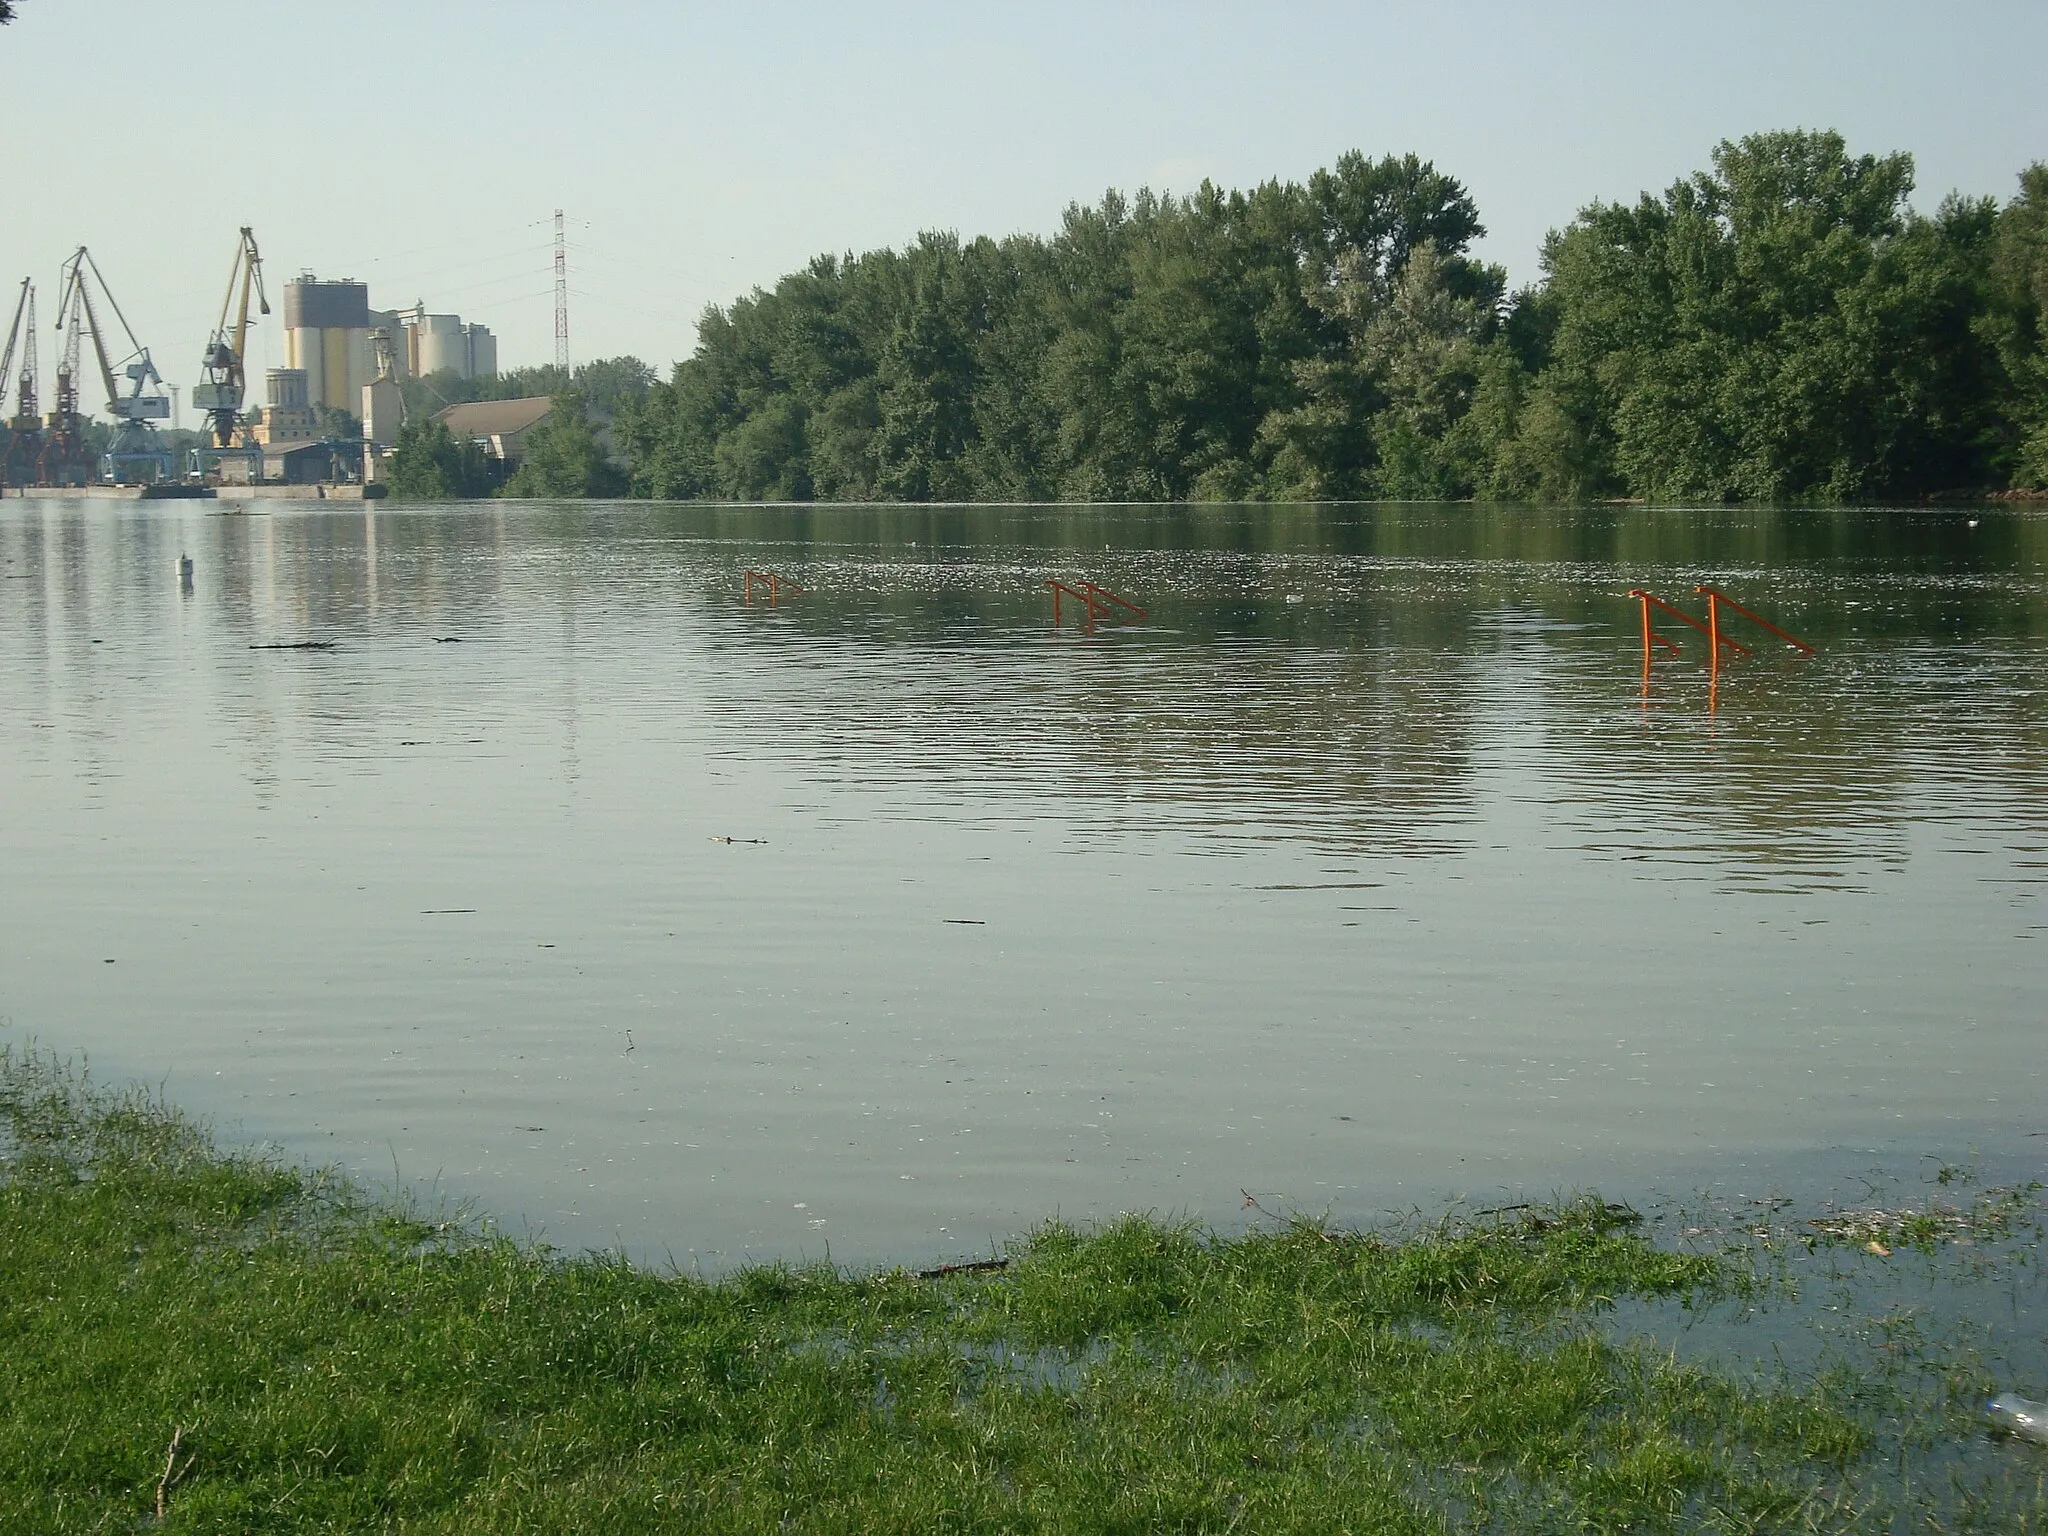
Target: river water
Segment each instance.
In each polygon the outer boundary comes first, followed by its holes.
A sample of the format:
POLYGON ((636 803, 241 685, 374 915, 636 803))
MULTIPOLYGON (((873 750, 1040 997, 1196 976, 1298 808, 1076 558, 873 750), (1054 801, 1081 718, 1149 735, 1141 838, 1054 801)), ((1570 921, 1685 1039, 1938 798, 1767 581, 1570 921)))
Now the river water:
POLYGON ((98 1076, 148 1079, 234 1137, 477 1203, 513 1230, 717 1269, 750 1258, 922 1259, 971 1253, 1042 1219, 1150 1210, 1234 1223, 1247 1200, 1346 1219, 1594 1186, 1611 1195, 1772 1189, 1961 1162, 2037 1174, 2048 1150, 2048 516, 2030 511, 1475 508, 731 508, 493 504, 410 508, 0 501, 0 1038, 87 1053, 98 1076), (1708 582, 1818 647, 1811 660, 1744 626, 1755 653, 1709 677, 1702 636, 1660 619, 1683 653, 1643 676, 1635 585, 1699 613, 1708 582), (1054 629, 1046 577, 1100 582, 1147 612, 1054 629), (743 600, 744 570, 777 570, 805 590, 743 600))

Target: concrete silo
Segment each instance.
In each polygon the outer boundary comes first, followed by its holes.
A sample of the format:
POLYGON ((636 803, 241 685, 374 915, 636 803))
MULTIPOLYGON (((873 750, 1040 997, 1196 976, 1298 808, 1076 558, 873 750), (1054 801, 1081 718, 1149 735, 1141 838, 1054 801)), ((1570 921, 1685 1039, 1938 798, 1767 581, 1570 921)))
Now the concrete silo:
POLYGON ((322 281, 309 272, 285 285, 284 322, 288 366, 306 372, 309 404, 355 410, 362 386, 373 376, 369 337, 370 317, 366 284, 350 280, 322 281))
POLYGON ((407 338, 405 352, 408 371, 419 378, 445 369, 462 378, 495 376, 498 372, 496 341, 488 327, 464 323, 458 314, 428 314, 421 307, 401 315, 407 338))
POLYGON ((496 339, 488 327, 480 324, 471 324, 464 327, 469 372, 472 377, 488 378, 495 377, 498 371, 496 339))
POLYGON ((422 377, 446 370, 465 378, 469 373, 460 316, 451 314, 425 314, 419 316, 411 329, 412 352, 415 375, 422 377))

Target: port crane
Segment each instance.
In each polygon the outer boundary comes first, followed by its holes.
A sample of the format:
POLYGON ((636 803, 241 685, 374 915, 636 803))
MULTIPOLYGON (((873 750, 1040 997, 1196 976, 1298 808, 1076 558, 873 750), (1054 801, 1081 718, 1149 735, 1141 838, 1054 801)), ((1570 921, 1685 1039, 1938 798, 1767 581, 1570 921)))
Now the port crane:
POLYGON ((76 407, 76 385, 82 338, 89 334, 107 396, 107 410, 116 422, 113 437, 101 462, 101 478, 111 483, 144 483, 168 477, 169 457, 158 440, 154 423, 170 418, 170 401, 147 348, 138 341, 87 248, 81 245, 62 269, 57 328, 66 337, 58 373, 58 410, 51 416, 52 440, 44 449, 47 458, 60 433, 66 437, 67 475, 83 460, 82 422, 76 407), (131 350, 119 365, 130 386, 125 396, 118 385, 91 291, 95 284, 120 325, 131 350))
POLYGON ((202 381, 191 388, 192 405, 204 411, 213 447, 225 449, 232 445, 246 391, 246 344, 252 286, 263 316, 271 312, 263 285, 260 254, 250 226, 241 228, 219 321, 206 347, 202 367, 202 381), (235 312, 234 328, 229 328, 230 310, 235 312), (239 284, 239 305, 235 302, 239 284))
POLYGON ((38 357, 35 296, 32 278, 24 278, 4 352, 0 352, 0 411, 4 411, 8 382, 17 384, 17 410, 5 423, 7 432, 4 456, 0 456, 0 486, 33 484, 41 446, 41 421, 38 414, 38 357), (23 341, 27 343, 18 376, 15 372, 15 359, 23 341))

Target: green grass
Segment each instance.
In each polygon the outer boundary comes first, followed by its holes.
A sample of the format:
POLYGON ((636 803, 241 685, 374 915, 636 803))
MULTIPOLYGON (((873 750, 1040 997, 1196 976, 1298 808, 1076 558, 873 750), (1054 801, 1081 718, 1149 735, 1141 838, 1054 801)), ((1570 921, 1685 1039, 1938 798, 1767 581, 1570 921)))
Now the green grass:
MULTIPOLYGON (((1630 1213, 1593 1202, 1359 1235, 1299 1222, 1235 1237, 1136 1216, 1090 1232, 1049 1225, 1013 1246, 1005 1272, 943 1278, 767 1266, 713 1281, 647 1272, 612 1257, 552 1255, 470 1224, 433 1224, 328 1175, 229 1150, 146 1092, 101 1090, 49 1056, 0 1051, 0 1531, 787 1531, 1381 1532, 1894 1529, 1897 1448, 1875 1428, 1869 1383, 1712 1369, 1602 1331, 1607 1304, 1625 1296, 1680 1309, 1756 1283, 1739 1261, 1659 1249, 1630 1213)), ((2048 1504, 1978 1499, 1990 1529, 2034 1529, 2048 1504)))

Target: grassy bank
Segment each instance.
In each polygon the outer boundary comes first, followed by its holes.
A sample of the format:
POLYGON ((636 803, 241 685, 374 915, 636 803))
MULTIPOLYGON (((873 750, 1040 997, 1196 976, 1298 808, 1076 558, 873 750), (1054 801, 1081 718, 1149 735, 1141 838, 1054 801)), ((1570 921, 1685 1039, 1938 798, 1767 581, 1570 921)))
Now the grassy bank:
MULTIPOLYGON (((1012 1248, 1006 1269, 938 1276, 764 1267, 715 1281, 652 1274, 609 1258, 551 1256, 470 1225, 432 1224, 329 1176, 218 1148, 202 1130, 141 1091, 101 1091, 48 1057, 0 1053, 0 1531, 138 1529, 183 1530, 968 1531, 1927 1530, 1928 1522, 2033 1531, 2048 1513, 2031 1447, 1985 1444, 1967 1409, 1993 1382, 1921 1348, 1916 1372, 1716 1366, 1616 1332, 1616 1304, 1682 1323, 1689 1308, 1731 1307, 1786 1283, 1767 1258, 1660 1248, 1629 1212, 1593 1201, 1361 1235, 1298 1222, 1232 1237, 1140 1218, 1087 1232, 1047 1226, 1012 1248)), ((1879 1240, 1815 1229, 1819 1243, 1879 1240)))

